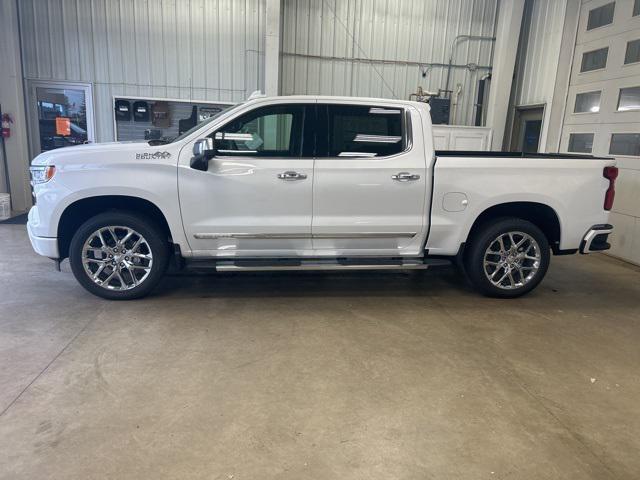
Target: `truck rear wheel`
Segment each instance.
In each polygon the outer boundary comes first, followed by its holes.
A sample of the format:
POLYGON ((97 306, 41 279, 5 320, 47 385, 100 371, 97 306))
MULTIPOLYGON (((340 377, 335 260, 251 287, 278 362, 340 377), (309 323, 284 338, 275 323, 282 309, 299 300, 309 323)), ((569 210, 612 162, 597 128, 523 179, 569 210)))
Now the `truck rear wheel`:
POLYGON ((465 256, 465 266, 466 272, 473 286, 484 295, 505 298, 513 298, 526 294, 537 286, 546 274, 550 260, 549 244, 545 235, 537 226, 525 220, 514 218, 503 218, 484 225, 475 233, 465 256))
POLYGON ((168 242, 156 225, 134 214, 114 211, 99 214, 85 222, 73 236, 69 249, 69 258, 72 271, 76 279, 86 290, 105 299, 122 300, 139 298, 148 294, 159 282, 166 270, 169 258, 168 242))

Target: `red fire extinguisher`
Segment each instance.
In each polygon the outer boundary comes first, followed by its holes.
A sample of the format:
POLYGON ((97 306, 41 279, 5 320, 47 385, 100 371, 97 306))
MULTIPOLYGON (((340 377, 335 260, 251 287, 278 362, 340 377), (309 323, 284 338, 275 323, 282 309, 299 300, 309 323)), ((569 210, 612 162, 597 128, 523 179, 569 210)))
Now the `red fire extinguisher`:
POLYGON ((11 124, 13 123, 13 119, 11 117, 8 113, 3 113, 2 116, 1 122, 2 126, 2 137, 5 138, 9 138, 11 134, 11 124))

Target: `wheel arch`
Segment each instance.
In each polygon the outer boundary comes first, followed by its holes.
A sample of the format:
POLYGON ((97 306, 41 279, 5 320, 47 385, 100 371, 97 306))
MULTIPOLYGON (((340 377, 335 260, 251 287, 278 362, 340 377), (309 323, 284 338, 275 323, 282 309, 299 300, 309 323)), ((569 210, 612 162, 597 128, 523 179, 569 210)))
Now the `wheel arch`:
POLYGON ((520 201, 518 202, 508 202, 494 205, 485 209, 475 220, 470 229, 467 236, 467 242, 471 241, 476 232, 488 223, 497 219, 509 217, 522 219, 530 222, 537 226, 544 233, 553 252, 556 254, 560 251, 561 229, 560 218, 555 209, 546 204, 530 201, 520 201))
POLYGON ((140 214, 145 218, 153 221, 167 236, 168 242, 173 243, 173 237, 166 217, 159 207, 149 200, 138 197, 125 195, 99 195, 83 198, 75 201, 67 206, 62 213, 58 222, 57 234, 60 259, 68 257, 70 243, 74 234, 81 225, 90 218, 98 214, 110 211, 121 211, 140 214))

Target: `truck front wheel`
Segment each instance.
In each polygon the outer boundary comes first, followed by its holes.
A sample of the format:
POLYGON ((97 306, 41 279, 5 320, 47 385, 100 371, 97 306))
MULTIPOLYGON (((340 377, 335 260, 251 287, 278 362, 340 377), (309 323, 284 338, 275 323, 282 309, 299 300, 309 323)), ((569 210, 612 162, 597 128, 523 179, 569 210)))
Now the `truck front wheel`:
POLYGON ((473 236, 465 257, 465 270, 473 286, 484 295, 505 298, 517 297, 527 293, 536 287, 546 274, 550 260, 550 250, 546 236, 537 226, 525 220, 514 218, 503 218, 483 225, 473 236))
POLYGON ((73 236, 69 249, 69 258, 72 271, 79 283, 88 291, 103 298, 115 300, 139 298, 148 294, 159 282, 166 270, 169 258, 168 243, 161 231, 156 225, 134 214, 114 211, 99 214, 85 222, 73 236))

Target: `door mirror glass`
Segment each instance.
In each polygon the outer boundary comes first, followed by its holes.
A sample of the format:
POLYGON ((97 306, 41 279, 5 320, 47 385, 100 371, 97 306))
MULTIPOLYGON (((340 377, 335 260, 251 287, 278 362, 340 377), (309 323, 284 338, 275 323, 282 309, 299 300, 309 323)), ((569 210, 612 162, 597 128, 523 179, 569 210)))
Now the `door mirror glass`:
POLYGON ((213 138, 207 137, 209 138, 200 139, 195 142, 193 148, 193 156, 190 163, 191 168, 204 171, 208 170, 208 163, 211 158, 215 156, 215 146, 213 138))
POLYGON ((193 148, 193 154, 195 157, 204 156, 208 156, 210 157, 214 155, 215 151, 213 138, 203 138, 205 139, 200 139, 195 142, 193 148))

